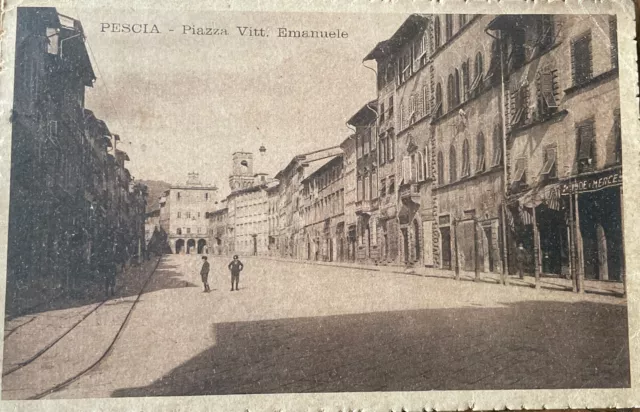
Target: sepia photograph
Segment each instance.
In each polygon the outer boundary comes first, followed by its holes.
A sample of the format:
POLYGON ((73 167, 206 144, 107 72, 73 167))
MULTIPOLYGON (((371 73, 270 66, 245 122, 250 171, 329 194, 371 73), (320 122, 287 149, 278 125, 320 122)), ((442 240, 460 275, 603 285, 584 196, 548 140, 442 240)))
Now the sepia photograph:
POLYGON ((87 9, 62 7, 18 7, 15 11, 13 99, 10 103, 10 170, 2 388, 2 400, 121 398, 211 395, 632 388, 625 251, 622 151, 621 96, 617 14, 486 14, 232 11, 87 9))

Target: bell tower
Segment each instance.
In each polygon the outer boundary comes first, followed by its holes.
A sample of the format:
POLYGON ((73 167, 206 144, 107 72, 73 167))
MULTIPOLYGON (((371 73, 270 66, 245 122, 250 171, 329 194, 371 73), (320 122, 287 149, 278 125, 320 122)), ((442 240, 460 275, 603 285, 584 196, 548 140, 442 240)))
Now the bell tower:
POLYGON ((252 186, 254 181, 253 172, 253 154, 249 152, 235 152, 232 156, 232 172, 229 178, 229 184, 232 191, 243 189, 252 186))

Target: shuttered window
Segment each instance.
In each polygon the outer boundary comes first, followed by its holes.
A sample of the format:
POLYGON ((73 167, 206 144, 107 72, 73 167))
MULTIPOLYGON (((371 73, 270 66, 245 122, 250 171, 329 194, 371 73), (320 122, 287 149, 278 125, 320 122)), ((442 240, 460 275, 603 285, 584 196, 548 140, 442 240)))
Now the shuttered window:
POLYGON ((485 168, 485 140, 484 135, 481 131, 477 137, 476 148, 476 168, 475 172, 478 173, 484 172, 485 168))
POLYGON ((466 177, 470 175, 470 161, 469 144, 467 139, 466 138, 463 142, 462 151, 462 170, 461 177, 466 177))
POLYGON ((449 156, 449 182, 455 182, 457 179, 457 159, 455 147, 452 145, 450 149, 449 156))
POLYGON ((492 168, 500 165, 502 161, 502 147, 503 149, 502 140, 502 132, 500 126, 496 125, 493 132, 493 141, 492 139, 493 147, 493 151, 492 168))
POLYGON ((622 163, 622 145, 621 132, 620 113, 620 109, 614 109, 614 127, 615 149, 615 160, 618 164, 622 163))
POLYGON ((556 157, 557 159, 556 151, 556 147, 547 147, 544 152, 544 156, 543 160, 544 162, 543 167, 540 174, 545 178, 550 179, 557 178, 557 172, 556 157))
POLYGON ((557 82, 557 70, 543 72, 539 73, 538 80, 538 103, 540 111, 542 115, 553 113, 558 108, 557 89, 558 89, 557 82))
POLYGON ((444 178, 444 160, 442 152, 438 152, 437 159, 437 171, 438 177, 437 175, 438 180, 438 184, 442 185, 445 183, 444 178))
POLYGON ((590 32, 572 41, 571 45, 572 73, 573 85, 580 85, 590 80, 593 74, 593 61, 591 41, 591 34, 590 32))
POLYGON ((618 53, 617 30, 617 16, 613 15, 609 17, 609 31, 611 54, 611 64, 612 68, 618 68, 618 53))
POLYGON ((595 147, 594 143, 595 137, 594 123, 592 119, 588 121, 584 122, 577 126, 577 140, 578 146, 577 150, 578 172, 583 172, 592 170, 595 165, 595 147))

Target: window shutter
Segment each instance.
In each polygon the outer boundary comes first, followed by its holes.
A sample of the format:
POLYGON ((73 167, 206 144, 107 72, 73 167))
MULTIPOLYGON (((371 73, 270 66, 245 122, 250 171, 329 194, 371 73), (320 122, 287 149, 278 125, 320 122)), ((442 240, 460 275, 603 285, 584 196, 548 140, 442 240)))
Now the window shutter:
POLYGON ((542 73, 540 77, 540 83, 541 93, 544 100, 548 108, 557 108, 558 106, 555 98, 554 89, 554 72, 548 72, 546 73, 542 73))
POLYGON ((618 55, 617 32, 617 18, 616 14, 609 17, 609 32, 611 48, 611 64, 612 68, 618 68, 618 55))
POLYGON ((576 41, 572 39, 570 47, 571 53, 571 66, 572 84, 575 85, 577 84, 577 80, 576 75, 577 75, 576 68, 577 63, 576 60, 576 41))
POLYGON ((579 141, 580 147, 579 146, 578 160, 585 160, 592 159, 594 132, 592 123, 588 123, 579 127, 579 133, 580 137, 579 141))

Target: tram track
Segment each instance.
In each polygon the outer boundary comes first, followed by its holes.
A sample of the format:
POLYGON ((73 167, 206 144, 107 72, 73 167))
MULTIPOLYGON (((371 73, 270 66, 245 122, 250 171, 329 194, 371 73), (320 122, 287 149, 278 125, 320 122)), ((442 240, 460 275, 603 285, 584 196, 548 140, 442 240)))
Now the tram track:
MULTIPOLYGON (((107 348, 98 359, 89 366, 73 376, 58 384, 29 398, 30 399, 40 399, 50 394, 58 391, 66 387, 94 368, 106 358, 113 348, 123 331, 136 306, 155 273, 162 259, 163 258, 159 258, 152 270, 145 280, 141 288, 128 311, 116 334, 107 348)), ((88 317, 94 313, 110 299, 108 297, 97 304, 90 310, 82 315, 80 319, 72 325, 67 330, 28 359, 18 364, 14 367, 2 373, 3 378, 10 375, 31 364, 36 361, 55 346, 70 333, 83 323, 88 317)))

